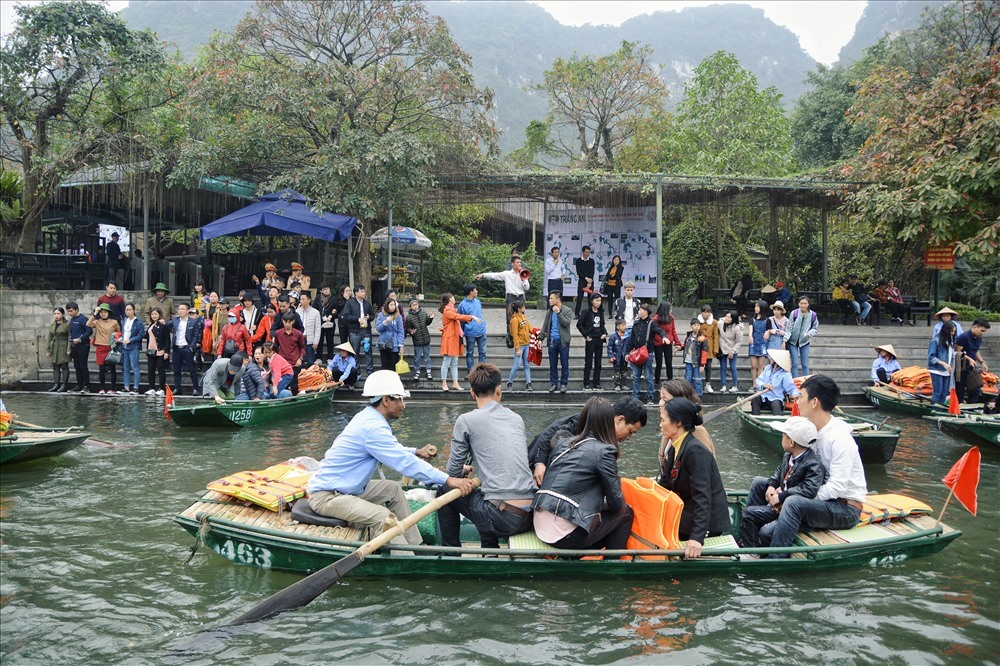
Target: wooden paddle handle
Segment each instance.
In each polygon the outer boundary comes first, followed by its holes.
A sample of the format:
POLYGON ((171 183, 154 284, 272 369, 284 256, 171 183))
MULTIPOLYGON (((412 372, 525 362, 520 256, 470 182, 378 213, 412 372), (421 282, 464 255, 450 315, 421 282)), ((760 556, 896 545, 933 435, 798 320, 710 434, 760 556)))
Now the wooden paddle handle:
MULTIPOLYGON (((456 500, 462 496, 462 489, 453 489, 429 502, 412 514, 400 521, 394 526, 360 547, 356 552, 363 558, 389 543, 394 538, 402 534, 425 517, 437 511, 442 507, 456 500)), ((479 488, 481 481, 476 477, 473 481, 473 488, 479 488)))
POLYGON ((714 410, 705 415, 703 419, 704 424, 720 415, 746 403, 747 402, 768 392, 767 388, 745 397, 723 408, 714 410))

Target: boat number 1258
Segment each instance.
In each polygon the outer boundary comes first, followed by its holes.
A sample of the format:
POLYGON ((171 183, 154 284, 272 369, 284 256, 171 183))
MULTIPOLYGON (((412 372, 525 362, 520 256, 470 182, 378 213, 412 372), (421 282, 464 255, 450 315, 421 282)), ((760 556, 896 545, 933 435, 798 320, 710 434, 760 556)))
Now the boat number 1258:
POLYGON ((252 409, 237 409, 230 412, 229 416, 230 420, 237 422, 247 421, 251 418, 252 414, 252 409))

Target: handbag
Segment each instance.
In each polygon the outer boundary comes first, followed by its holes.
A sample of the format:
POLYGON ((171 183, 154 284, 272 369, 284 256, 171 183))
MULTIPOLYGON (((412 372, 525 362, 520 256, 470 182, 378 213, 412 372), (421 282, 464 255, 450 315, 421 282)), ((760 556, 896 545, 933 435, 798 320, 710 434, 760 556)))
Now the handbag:
POLYGON ((148 348, 147 347, 146 352, 147 357, 151 358, 155 357, 157 353, 157 349, 152 349, 148 348))
POLYGON ((224 343, 222 356, 226 357, 230 357, 236 353, 237 349, 236 340, 229 339, 224 343))
POLYGON ((649 361, 649 355, 648 344, 653 328, 653 322, 647 318, 648 323, 647 328, 647 333, 646 344, 645 344, 630 351, 626 356, 626 360, 630 363, 639 366, 643 366, 649 361))
POLYGON ((396 373, 402 375, 406 375, 410 373, 410 367, 404 359, 400 358, 395 367, 396 373))
POLYGON ((112 365, 116 366, 121 364, 122 359, 122 355, 121 351, 117 350, 113 350, 108 352, 105 359, 105 364, 112 365))

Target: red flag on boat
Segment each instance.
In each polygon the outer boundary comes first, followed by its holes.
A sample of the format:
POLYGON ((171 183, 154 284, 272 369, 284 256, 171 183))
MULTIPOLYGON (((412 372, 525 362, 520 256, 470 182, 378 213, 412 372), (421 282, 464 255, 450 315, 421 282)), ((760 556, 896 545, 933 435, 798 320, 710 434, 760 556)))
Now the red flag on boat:
POLYGON ((977 489, 980 478, 980 467, 981 455, 978 447, 973 447, 957 461, 943 480, 944 484, 951 489, 953 494, 964 507, 975 516, 977 512, 977 489))
POLYGON ((801 416, 800 411, 797 405, 797 399, 793 398, 792 401, 791 416, 801 416))
POLYGON ((168 384, 165 389, 165 393, 164 414, 168 421, 170 419, 169 408, 173 407, 175 403, 174 395, 171 388, 168 384))

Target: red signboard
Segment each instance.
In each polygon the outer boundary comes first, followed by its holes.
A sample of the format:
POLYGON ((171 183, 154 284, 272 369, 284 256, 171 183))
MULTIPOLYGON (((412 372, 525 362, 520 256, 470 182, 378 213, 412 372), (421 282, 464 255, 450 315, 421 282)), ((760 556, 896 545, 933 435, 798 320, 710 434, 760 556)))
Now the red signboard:
POLYGON ((942 270, 953 270, 955 266, 955 245, 946 245, 944 246, 928 246, 925 251, 925 267, 928 268, 942 270))

